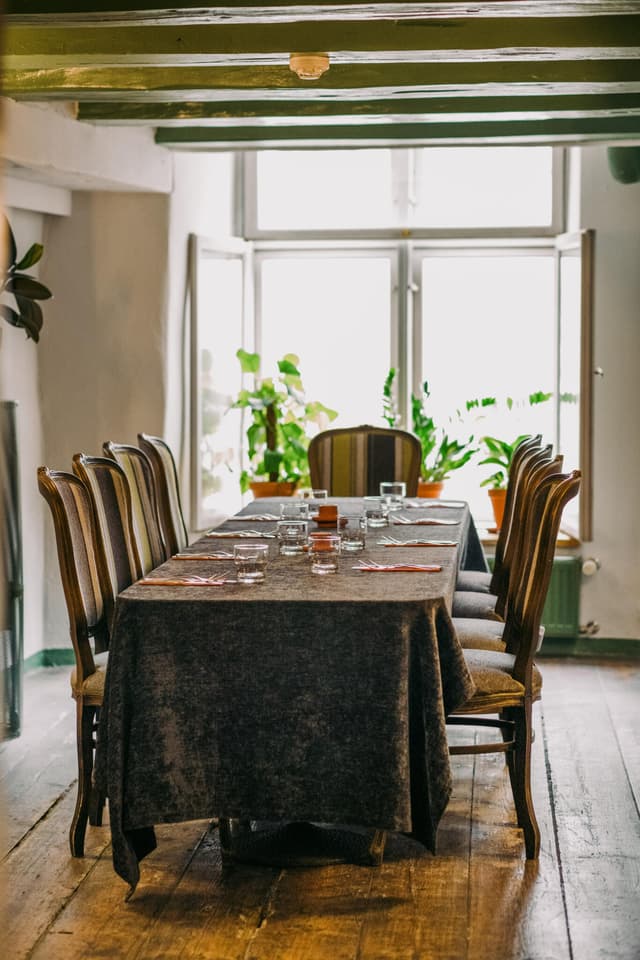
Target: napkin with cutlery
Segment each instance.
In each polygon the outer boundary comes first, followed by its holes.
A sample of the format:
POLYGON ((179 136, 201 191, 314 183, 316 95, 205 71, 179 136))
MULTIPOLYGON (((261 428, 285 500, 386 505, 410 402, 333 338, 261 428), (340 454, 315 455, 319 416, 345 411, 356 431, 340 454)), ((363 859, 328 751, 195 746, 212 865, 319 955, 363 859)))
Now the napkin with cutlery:
POLYGON ((225 551, 221 551, 209 554, 176 554, 171 558, 174 560, 207 561, 214 561, 233 560, 233 554, 225 551))
POLYGON ((409 500, 405 500, 404 504, 404 508, 415 509, 461 508, 465 506, 465 502, 461 501, 437 501, 430 498, 418 498, 418 501, 409 500))
POLYGON ((386 547, 453 547, 457 546, 457 541, 441 540, 421 540, 415 539, 404 541, 400 541, 393 538, 384 538, 378 541, 378 545, 386 547))
POLYGON ((248 538, 252 539, 269 538, 276 538, 276 533, 263 532, 255 530, 227 531, 220 531, 212 530, 206 534, 206 537, 211 538, 218 538, 239 539, 248 538))
POLYGON ((233 522, 250 522, 277 521, 281 519, 279 516, 273 514, 265 513, 263 514, 256 514, 244 516, 233 516, 233 522))
POLYGON ((443 569, 440 565, 422 564, 379 564, 372 561, 360 561, 359 565, 353 567, 354 570, 365 572, 439 572, 443 569))
POLYGON ((393 519, 392 523, 396 525, 427 525, 431 526, 448 525, 459 525, 459 521, 445 519, 425 518, 407 518, 400 516, 393 519))
POLYGON ((138 584, 156 586, 219 586, 230 583, 237 583, 235 579, 228 578, 224 575, 216 575, 211 577, 191 576, 185 577, 163 578, 153 578, 147 577, 138 581, 138 584))

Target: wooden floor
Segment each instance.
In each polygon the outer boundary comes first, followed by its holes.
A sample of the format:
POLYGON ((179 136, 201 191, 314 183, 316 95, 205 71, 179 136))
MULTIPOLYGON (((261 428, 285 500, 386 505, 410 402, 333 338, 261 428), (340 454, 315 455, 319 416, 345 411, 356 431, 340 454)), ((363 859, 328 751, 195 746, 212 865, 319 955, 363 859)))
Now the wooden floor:
POLYGON ((142 880, 132 901, 124 903, 125 886, 111 867, 108 828, 89 828, 86 858, 73 860, 68 853, 67 832, 74 802, 74 723, 66 669, 41 670, 26 677, 24 735, 0 748, 7 817, 2 842, 6 881, 5 904, 8 960, 88 960, 92 958, 171 958, 219 960, 584 960, 640 960, 640 663, 544 660, 544 704, 537 707, 534 794, 543 837, 540 862, 527 864, 514 818, 504 763, 499 757, 454 758, 455 792, 439 829, 439 852, 436 858, 405 838, 391 836, 382 868, 343 866, 290 870, 237 866, 221 869, 217 833, 206 821, 158 828, 158 849, 142 863, 142 880))

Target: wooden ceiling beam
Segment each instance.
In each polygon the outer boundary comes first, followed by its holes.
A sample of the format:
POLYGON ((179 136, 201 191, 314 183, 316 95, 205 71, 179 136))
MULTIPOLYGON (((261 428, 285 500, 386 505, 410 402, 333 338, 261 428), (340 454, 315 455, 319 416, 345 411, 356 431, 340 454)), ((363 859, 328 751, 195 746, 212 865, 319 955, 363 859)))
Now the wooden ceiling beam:
POLYGON ((335 65, 312 86, 304 84, 286 67, 159 67, 98 69, 80 66, 51 70, 16 71, 6 68, 3 77, 3 94, 16 99, 42 99, 154 101, 265 99, 317 100, 354 99, 372 100, 390 97, 448 95, 521 95, 581 92, 585 84, 597 92, 634 93, 640 80, 640 58, 620 61, 568 61, 436 63, 335 65))
POLYGON ((563 119, 466 122, 427 122, 338 125, 332 124, 299 127, 285 124, 277 127, 250 126, 217 128, 205 127, 159 127, 156 132, 156 142, 161 145, 184 149, 278 148, 303 148, 319 146, 382 146, 392 143, 398 145, 459 144, 509 142, 521 143, 578 142, 617 139, 640 139, 640 116, 616 118, 608 117, 563 119))
POLYGON ((339 122, 380 122, 387 118, 395 122, 415 122, 430 116, 446 115, 447 119, 465 122, 477 115, 495 119, 531 118, 534 113, 539 118, 573 118, 602 115, 628 116, 640 113, 640 91, 629 94, 597 94, 542 96, 498 97, 494 96, 387 99, 363 101, 272 101, 149 103, 94 102, 80 104, 78 118, 94 123, 149 125, 187 125, 196 123, 200 126, 243 124, 248 120, 254 120, 261 124, 279 125, 285 120, 295 124, 333 123, 338 118, 344 118, 339 122))
POLYGON ((640 10, 634 15, 584 17, 473 19, 435 20, 426 17, 410 20, 382 20, 264 23, 260 22, 162 25, 75 25, 62 21, 33 26, 8 22, 5 34, 5 54, 8 69, 50 68, 81 64, 106 65, 145 63, 167 66, 179 64, 215 62, 218 57, 279 54, 285 57, 291 52, 365 53, 371 55, 381 52, 405 53, 410 61, 412 52, 446 54, 459 61, 468 56, 516 56, 530 60, 566 57, 566 51, 575 50, 576 59, 623 59, 640 46, 640 10))

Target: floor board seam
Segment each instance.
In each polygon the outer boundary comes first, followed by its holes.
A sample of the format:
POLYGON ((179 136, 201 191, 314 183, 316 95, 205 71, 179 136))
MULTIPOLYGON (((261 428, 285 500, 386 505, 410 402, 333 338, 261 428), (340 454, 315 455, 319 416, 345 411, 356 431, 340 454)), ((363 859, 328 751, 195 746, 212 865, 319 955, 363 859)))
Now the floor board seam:
MULTIPOLYGON (((471 792, 469 806, 470 811, 468 833, 467 861, 466 924, 465 947, 465 960, 468 960, 471 942, 471 926, 472 888, 472 873, 471 866, 473 854, 473 837, 474 809, 476 790, 476 775, 477 771, 478 755, 474 754, 472 760, 471 783, 471 792)), ((475 730, 474 735, 474 744, 477 744, 480 735, 475 730)))
POLYGON ((542 734, 544 758, 550 805, 551 817, 553 827, 554 841, 559 878, 561 896, 563 908, 569 953, 569 960, 574 960, 573 946, 568 912, 563 865, 559 839, 558 825, 556 814, 556 804, 552 773, 548 747, 548 741, 543 704, 541 702, 540 717, 540 722, 542 734))
POLYGON ((284 869, 280 869, 270 885, 259 912, 254 931, 248 939, 243 955, 243 960, 252 960, 252 948, 262 928, 269 917, 274 914, 272 908, 279 885, 286 872, 284 869))
POLYGON ((11 847, 7 852, 0 860, 0 864, 4 864, 38 827, 40 825, 49 818, 55 809, 66 797, 78 782, 74 780, 69 786, 62 791, 39 818, 26 831, 11 847))
POLYGON ((612 715, 608 699, 599 667, 597 672, 598 682, 606 708, 610 723, 621 760, 637 816, 640 820, 640 807, 629 772, 624 752, 619 739, 617 728, 612 715))

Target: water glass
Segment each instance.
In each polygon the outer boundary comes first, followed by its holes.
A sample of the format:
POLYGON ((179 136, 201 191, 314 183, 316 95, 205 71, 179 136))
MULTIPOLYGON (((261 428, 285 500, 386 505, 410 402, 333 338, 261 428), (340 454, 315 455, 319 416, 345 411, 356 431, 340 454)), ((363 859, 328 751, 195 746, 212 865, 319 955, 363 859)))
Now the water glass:
POLYGON ((277 533, 280 546, 280 553, 283 555, 294 555, 303 553, 307 538, 308 526, 307 521, 303 519, 281 519, 277 525, 277 533))
POLYGON ((337 573, 341 539, 339 534, 324 534, 312 534, 309 538, 308 549, 311 562, 311 572, 320 575, 337 573))
POLYGON ((311 492, 311 503, 312 509, 317 510, 320 504, 326 504, 328 497, 328 490, 324 489, 313 489, 311 492))
POLYGON ((382 482, 380 485, 380 496, 386 500, 387 506, 389 511, 393 511, 402 509, 404 505, 404 500, 406 496, 406 483, 402 482, 382 482))
POLYGON ((264 581, 268 555, 268 545, 262 544, 235 544, 233 551, 234 563, 238 582, 247 584, 258 583, 264 581))
POLYGON ((384 497, 363 497, 364 505, 364 510, 368 528, 374 528, 384 527, 388 525, 388 506, 384 497))
POLYGON ((308 502, 293 500, 281 503, 280 508, 280 516, 282 520, 307 520, 309 516, 309 506, 308 502))
POLYGON ((365 548, 366 538, 367 521, 366 516, 363 514, 356 516, 340 517, 341 550, 347 552, 360 552, 365 548))

